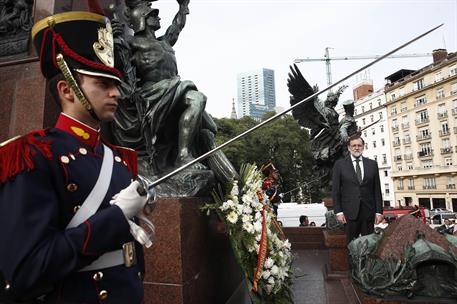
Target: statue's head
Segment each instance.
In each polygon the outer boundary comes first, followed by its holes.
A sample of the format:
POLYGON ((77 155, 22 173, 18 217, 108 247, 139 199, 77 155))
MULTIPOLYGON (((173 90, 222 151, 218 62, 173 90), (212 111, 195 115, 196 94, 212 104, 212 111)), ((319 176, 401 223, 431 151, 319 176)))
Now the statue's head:
MULTIPOLYGON (((158 0, 147 0, 149 1, 141 0, 126 0, 126 4, 130 11, 129 14, 130 21, 130 25, 136 34, 137 33, 143 31, 146 27, 146 21, 149 16, 154 16, 158 18, 159 10, 151 7, 151 3, 158 0)), ((156 30, 160 28, 160 23, 152 29, 156 30)))
POLYGON ((353 100, 347 100, 342 103, 342 104, 345 111, 346 115, 352 116, 354 115, 354 111, 355 107, 354 102, 353 100))

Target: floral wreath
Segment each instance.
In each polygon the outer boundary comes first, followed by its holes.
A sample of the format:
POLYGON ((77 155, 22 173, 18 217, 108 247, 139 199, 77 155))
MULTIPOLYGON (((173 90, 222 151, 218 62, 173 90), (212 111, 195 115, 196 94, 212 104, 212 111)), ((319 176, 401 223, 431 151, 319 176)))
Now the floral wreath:
POLYGON ((237 180, 233 180, 228 187, 228 193, 224 194, 221 188, 213 191, 214 204, 207 204, 201 208, 209 214, 211 210, 215 211, 226 227, 229 238, 235 257, 245 276, 253 303, 267 303, 284 304, 293 303, 291 290, 292 280, 292 274, 291 265, 292 261, 291 244, 285 237, 270 207, 270 202, 262 190, 262 174, 255 165, 247 164, 241 166, 241 180, 239 185, 237 180))

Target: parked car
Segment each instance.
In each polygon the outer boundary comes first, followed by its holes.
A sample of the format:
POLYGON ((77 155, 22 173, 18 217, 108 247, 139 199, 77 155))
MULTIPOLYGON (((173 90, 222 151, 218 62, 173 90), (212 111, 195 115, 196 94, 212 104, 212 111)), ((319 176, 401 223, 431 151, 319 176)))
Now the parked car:
POLYGON ((318 227, 322 226, 325 222, 325 214, 327 210, 323 203, 301 204, 294 202, 287 203, 281 203, 278 208, 278 212, 277 219, 279 224, 284 227, 298 227, 300 223, 299 219, 301 215, 307 216, 309 221, 309 225, 313 227, 313 223, 318 227))

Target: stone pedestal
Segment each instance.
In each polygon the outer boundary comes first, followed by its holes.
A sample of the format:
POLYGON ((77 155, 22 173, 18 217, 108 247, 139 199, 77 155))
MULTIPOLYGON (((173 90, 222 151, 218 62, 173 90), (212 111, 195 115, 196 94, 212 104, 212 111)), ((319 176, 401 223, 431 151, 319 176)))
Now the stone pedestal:
POLYGON ((329 262, 326 266, 324 273, 326 279, 341 278, 342 276, 347 277, 349 268, 348 263, 348 251, 346 241, 346 234, 342 231, 336 231, 324 230, 323 232, 325 245, 328 249, 329 255, 329 262))
POLYGON ((236 263, 228 239, 215 218, 210 219, 204 214, 199 209, 203 202, 210 201, 197 198, 163 198, 158 201, 157 206, 150 218, 156 227, 156 238, 152 247, 145 250, 146 275, 144 279, 145 293, 145 304, 201 304, 226 303, 240 284, 243 278, 240 269, 236 263))

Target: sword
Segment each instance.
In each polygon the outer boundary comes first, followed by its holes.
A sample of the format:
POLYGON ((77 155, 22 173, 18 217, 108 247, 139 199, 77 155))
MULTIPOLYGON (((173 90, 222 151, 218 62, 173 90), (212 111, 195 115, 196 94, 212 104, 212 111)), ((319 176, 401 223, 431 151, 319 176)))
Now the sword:
POLYGON ((300 101, 289 108, 271 117, 251 128, 236 136, 217 147, 203 154, 191 161, 168 173, 147 185, 148 191, 165 180, 173 176, 196 163, 201 161, 207 158, 216 152, 222 149, 228 145, 242 138, 265 125, 291 111, 302 104, 311 99, 327 91, 353 76, 400 50, 434 31, 444 24, 441 24, 419 35, 407 42, 392 50, 344 77, 338 81, 315 93, 300 101))

